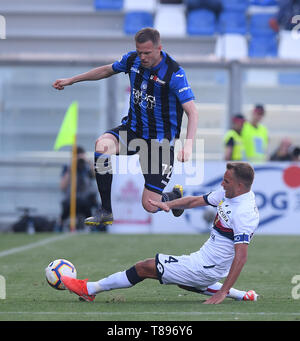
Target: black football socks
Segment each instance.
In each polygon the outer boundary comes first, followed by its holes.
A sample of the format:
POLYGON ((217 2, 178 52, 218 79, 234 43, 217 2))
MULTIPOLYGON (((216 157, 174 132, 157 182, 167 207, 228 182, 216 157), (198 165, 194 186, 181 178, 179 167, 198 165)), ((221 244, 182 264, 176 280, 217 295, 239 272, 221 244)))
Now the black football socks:
POLYGON ((112 213, 111 198, 111 191, 113 175, 112 172, 111 159, 110 155, 95 152, 94 156, 95 166, 95 173, 98 190, 101 198, 102 206, 108 212, 112 213))

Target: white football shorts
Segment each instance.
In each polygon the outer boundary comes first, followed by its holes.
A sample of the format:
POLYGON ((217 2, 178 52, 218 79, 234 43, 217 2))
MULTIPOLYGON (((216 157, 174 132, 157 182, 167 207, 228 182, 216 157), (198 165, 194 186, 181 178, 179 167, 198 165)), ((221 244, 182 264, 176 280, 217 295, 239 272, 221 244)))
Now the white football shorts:
POLYGON ((217 282, 221 279, 225 277, 224 271, 218 272, 215 265, 204 264, 201 258, 197 252, 187 255, 177 256, 161 254, 156 254, 155 261, 156 259, 156 269, 158 278, 161 284, 174 284, 187 286, 206 291, 207 287, 217 282))

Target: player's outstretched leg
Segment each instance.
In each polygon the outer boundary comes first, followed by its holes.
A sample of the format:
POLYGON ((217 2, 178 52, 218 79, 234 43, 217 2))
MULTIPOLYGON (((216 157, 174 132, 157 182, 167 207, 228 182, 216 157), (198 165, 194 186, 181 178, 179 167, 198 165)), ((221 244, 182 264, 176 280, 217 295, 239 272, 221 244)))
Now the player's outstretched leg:
POLYGON ((95 295, 90 295, 88 292, 87 287, 87 283, 88 279, 81 280, 72 278, 72 277, 67 276, 63 275, 62 277, 61 275, 61 280, 65 287, 70 291, 76 294, 83 300, 90 302, 94 301, 95 297, 95 295))
MULTIPOLYGON (((162 200, 163 202, 170 201, 184 197, 183 196, 183 186, 178 184, 174 186, 171 192, 162 193, 162 200)), ((175 217, 178 217, 182 215, 184 211, 184 209, 172 209, 172 212, 175 217)))
MULTIPOLYGON (((238 290, 234 288, 231 288, 228 293, 226 297, 241 301, 241 300, 250 301, 256 301, 258 297, 258 294, 253 290, 246 291, 238 290)), ((208 295, 212 295, 222 288, 222 283, 218 282, 216 282, 216 283, 208 287, 204 293, 204 294, 208 295)))
MULTIPOLYGON (((245 301, 257 301, 259 295, 253 290, 246 291, 238 290, 234 288, 231 288, 226 297, 234 299, 240 301, 244 300, 245 301)), ((201 290, 193 287, 191 287, 179 285, 180 288, 190 291, 210 296, 214 295, 217 291, 221 289, 223 283, 217 282, 216 283, 210 286, 205 290, 201 290)))
POLYGON ((95 175, 98 189, 101 199, 101 208, 97 211, 95 215, 86 219, 85 222, 86 225, 91 225, 95 226, 104 225, 109 225, 113 223, 113 218, 111 200, 111 192, 113 176, 113 173, 111 161, 111 155, 117 154, 119 150, 118 142, 115 136, 109 133, 105 133, 97 139, 95 149, 94 157, 94 161, 95 175))
POLYGON ((98 211, 92 216, 85 219, 85 224, 90 226, 109 225, 113 224, 113 217, 111 203, 111 192, 112 180, 113 176, 111 170, 111 160, 110 155, 100 154, 102 153, 95 152, 95 170, 96 180, 99 192, 101 197, 102 205, 98 211))
POLYGON ((137 263, 126 271, 117 272, 96 282, 90 282, 86 279, 84 280, 76 279, 66 276, 62 276, 61 280, 67 289, 72 292, 78 295, 83 300, 91 302, 95 299, 95 295, 103 291, 107 291, 124 288, 129 288, 139 283, 147 278, 157 279, 155 261, 154 257, 137 263))
POLYGON ((82 299, 91 302, 95 299, 95 295, 103 291, 107 291, 124 288, 128 288, 136 284, 145 278, 141 278, 137 275, 134 266, 132 268, 126 271, 118 272, 111 275, 103 279, 96 282, 88 282, 88 280, 84 280, 76 279, 66 276, 62 276, 61 279, 66 288, 70 291, 78 295, 82 299))
POLYGON ((111 225, 113 222, 113 216, 112 212, 110 212, 101 207, 94 215, 85 219, 84 223, 87 225, 94 226, 105 225, 111 225))

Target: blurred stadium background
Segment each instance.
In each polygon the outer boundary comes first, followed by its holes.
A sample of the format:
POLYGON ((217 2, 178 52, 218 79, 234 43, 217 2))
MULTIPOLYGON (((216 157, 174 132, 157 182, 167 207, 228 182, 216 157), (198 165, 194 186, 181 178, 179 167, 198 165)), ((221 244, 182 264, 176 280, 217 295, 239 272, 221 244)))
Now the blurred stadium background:
MULTIPOLYGON (((126 110, 128 95, 128 80, 126 75, 119 75, 100 82, 89 82, 74 85, 59 93, 50 86, 55 80, 83 72, 91 68, 118 60, 125 52, 135 49, 133 34, 143 26, 152 26, 160 30, 164 49, 184 67, 195 95, 199 114, 198 138, 204 139, 205 163, 211 164, 221 175, 224 169, 223 158, 223 137, 230 124, 230 116, 241 111, 249 119, 254 103, 263 103, 266 109, 266 115, 263 122, 270 132, 270 154, 287 135, 295 145, 300 145, 300 57, 299 51, 300 40, 295 39, 287 49, 283 45, 283 35, 272 30, 268 24, 270 18, 276 16, 279 3, 275 0, 223 0, 223 10, 217 19, 211 10, 188 10, 189 1, 169 1, 83 0, 0 0, 1 29, 0 54, 0 231, 8 231, 20 215, 19 207, 34 208, 36 214, 55 219, 59 216, 61 196, 59 185, 62 165, 70 160, 70 149, 53 150, 54 142, 67 108, 73 100, 79 101, 79 115, 78 144, 84 147, 92 158, 95 139, 107 129, 117 125, 126 110)), ((288 203, 275 204, 278 192, 271 193, 271 198, 260 197, 272 204, 272 217, 282 211, 293 200, 288 193, 284 198, 288 203)), ((299 185, 291 188, 298 201, 297 215, 300 211, 299 185)), ((151 221, 146 216, 143 223, 147 227, 146 231, 151 231, 151 221)), ((126 198, 120 199, 113 207, 126 205, 126 198)), ((201 192, 200 188, 194 186, 188 193, 201 192)), ((129 231, 129 220, 120 230, 129 231)), ((127 216, 128 208, 123 207, 119 212, 127 216)), ((205 220, 199 221, 205 231, 205 220)), ((278 193, 287 193, 287 189, 280 189, 278 193)), ((142 210, 137 198, 137 210, 142 210)), ((183 138, 185 134, 186 121, 184 122, 183 138)), ((191 219, 186 217, 185 226, 191 219)), ((299 233, 296 227, 293 233, 299 233)), ((280 166, 283 170, 288 166, 280 166)))

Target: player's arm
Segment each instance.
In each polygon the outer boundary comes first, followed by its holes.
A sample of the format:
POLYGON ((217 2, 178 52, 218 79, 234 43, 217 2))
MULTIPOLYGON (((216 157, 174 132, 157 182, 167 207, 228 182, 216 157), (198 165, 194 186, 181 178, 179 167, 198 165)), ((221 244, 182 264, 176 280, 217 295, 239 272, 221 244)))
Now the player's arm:
POLYGON ((81 74, 68 78, 60 79, 56 80, 53 84, 53 87, 58 90, 63 90, 65 86, 68 86, 78 82, 87 81, 92 81, 99 80, 110 77, 111 76, 115 74, 115 72, 112 67, 112 63, 107 65, 101 66, 90 70, 90 71, 81 74))
POLYGON ((205 206, 209 204, 204 200, 203 196, 187 196, 182 198, 166 202, 156 201, 149 199, 149 202, 154 206, 166 212, 169 212, 170 210, 175 208, 186 209, 194 208, 200 206, 205 206))
POLYGON ((192 153, 192 148, 194 140, 196 136, 198 123, 198 113, 194 100, 192 100, 182 104, 183 109, 188 117, 187 130, 186 138, 185 143, 182 150, 180 150, 177 156, 178 161, 184 162, 188 160, 192 153))
POLYGON ((227 143, 225 145, 225 150, 224 157, 226 161, 232 160, 232 156, 234 144, 234 139, 231 137, 227 143))
POLYGON ((248 244, 242 243, 237 243, 239 244, 235 244, 235 255, 228 275, 223 284, 223 285, 219 291, 214 294, 214 295, 204 302, 204 304, 217 304, 222 302, 225 298, 227 294, 236 281, 240 274, 247 260, 248 248, 248 244))
POLYGON ((70 182, 70 172, 68 171, 66 171, 64 175, 62 177, 60 183, 60 189, 63 191, 65 191, 67 188, 70 182))
POLYGON ((231 146, 227 146, 225 147, 224 158, 227 162, 228 161, 232 160, 232 156, 233 148, 231 146))

